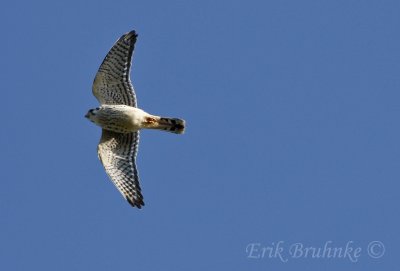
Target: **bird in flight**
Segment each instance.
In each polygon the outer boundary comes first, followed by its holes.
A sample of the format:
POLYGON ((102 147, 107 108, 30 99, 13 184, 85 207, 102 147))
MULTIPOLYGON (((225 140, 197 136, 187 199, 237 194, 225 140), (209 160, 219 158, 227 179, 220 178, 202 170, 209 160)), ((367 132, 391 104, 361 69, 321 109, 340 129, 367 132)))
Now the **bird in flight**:
POLYGON ((136 158, 138 150, 139 134, 139 129, 154 129, 167 131, 178 134, 183 134, 185 127, 185 121, 177 118, 162 117, 150 114, 137 107, 136 95, 130 79, 130 71, 133 52, 138 35, 134 30, 123 35, 117 40, 104 59, 95 77, 92 89, 93 94, 99 102, 100 106, 94 109, 90 109, 85 116, 85 117, 102 128, 102 133, 100 141, 98 145, 98 156, 104 167, 109 177, 123 196, 129 203, 133 207, 141 208, 144 204, 143 197, 141 191, 136 163, 136 158))

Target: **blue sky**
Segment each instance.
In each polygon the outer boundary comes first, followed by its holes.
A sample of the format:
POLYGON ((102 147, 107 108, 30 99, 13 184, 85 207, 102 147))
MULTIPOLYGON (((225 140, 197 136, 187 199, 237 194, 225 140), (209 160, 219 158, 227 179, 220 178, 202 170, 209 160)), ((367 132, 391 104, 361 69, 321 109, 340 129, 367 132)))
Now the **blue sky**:
POLYGON ((346 270, 395 270, 399 251, 399 188, 400 39, 398 34, 400 5, 399 1, 209 1, 14 1, 3 4, 0 14, 2 65, 1 147, 0 232, 0 270, 346 270), (133 28, 139 33, 132 71, 132 77, 140 107, 152 113, 185 118, 188 130, 183 136, 153 131, 142 132, 138 162, 146 206, 141 210, 130 208, 108 179, 95 153, 101 130, 83 117, 87 110, 98 105, 91 93, 91 85, 97 69, 108 50, 119 36, 133 28), (311 247, 361 248, 355 263, 348 256, 324 257, 296 256, 293 251, 295 244, 311 247), (283 261, 276 254, 260 256, 260 249, 275 246, 280 242, 283 261), (259 250, 248 251, 251 245, 259 250))

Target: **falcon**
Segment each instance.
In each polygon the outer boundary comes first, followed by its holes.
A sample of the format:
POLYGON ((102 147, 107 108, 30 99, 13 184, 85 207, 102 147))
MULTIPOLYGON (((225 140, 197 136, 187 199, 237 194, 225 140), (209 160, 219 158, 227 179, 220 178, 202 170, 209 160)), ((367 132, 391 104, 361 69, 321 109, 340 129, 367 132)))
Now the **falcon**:
POLYGON ((123 35, 117 40, 104 59, 95 77, 92 89, 93 94, 99 102, 101 106, 89 110, 85 116, 89 120, 102 128, 102 133, 100 141, 97 148, 98 156, 108 176, 123 196, 129 203, 133 207, 141 208, 144 204, 140 186, 136 160, 138 150, 139 138, 139 131, 142 129, 151 129, 162 130, 178 134, 183 134, 185 127, 185 121, 181 119, 165 117, 150 114, 137 107, 137 101, 135 92, 130 79, 130 73, 132 57, 136 41, 138 36, 134 30, 123 35))

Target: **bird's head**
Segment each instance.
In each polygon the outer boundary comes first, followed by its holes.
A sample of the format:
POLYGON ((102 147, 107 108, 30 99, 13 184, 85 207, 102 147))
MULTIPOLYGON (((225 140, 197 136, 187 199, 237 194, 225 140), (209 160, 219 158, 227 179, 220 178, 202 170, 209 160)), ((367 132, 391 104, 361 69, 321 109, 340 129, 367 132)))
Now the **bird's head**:
POLYGON ((100 109, 98 108, 94 108, 96 109, 91 109, 86 113, 85 118, 87 118, 93 122, 96 115, 100 109))

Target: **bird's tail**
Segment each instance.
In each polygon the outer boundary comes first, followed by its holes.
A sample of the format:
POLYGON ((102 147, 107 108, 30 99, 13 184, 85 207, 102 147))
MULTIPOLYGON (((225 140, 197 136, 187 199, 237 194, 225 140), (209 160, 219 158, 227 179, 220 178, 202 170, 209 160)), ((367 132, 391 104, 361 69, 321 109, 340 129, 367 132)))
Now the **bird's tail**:
POLYGON ((158 125, 154 128, 158 129, 168 131, 173 133, 180 134, 184 133, 185 127, 185 121, 181 119, 176 118, 160 117, 157 122, 158 125))

